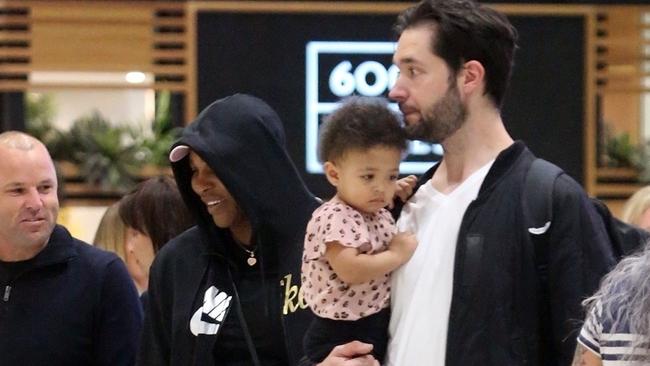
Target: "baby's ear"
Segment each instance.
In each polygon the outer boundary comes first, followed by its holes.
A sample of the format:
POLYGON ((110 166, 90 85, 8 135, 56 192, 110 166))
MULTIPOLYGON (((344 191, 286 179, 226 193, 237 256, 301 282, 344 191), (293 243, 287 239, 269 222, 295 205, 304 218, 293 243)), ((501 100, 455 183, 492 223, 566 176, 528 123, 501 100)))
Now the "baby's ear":
POLYGON ((337 187, 339 182, 339 173, 338 169, 334 163, 329 161, 326 161, 323 166, 324 172, 326 177, 330 184, 334 186, 335 187, 337 187))

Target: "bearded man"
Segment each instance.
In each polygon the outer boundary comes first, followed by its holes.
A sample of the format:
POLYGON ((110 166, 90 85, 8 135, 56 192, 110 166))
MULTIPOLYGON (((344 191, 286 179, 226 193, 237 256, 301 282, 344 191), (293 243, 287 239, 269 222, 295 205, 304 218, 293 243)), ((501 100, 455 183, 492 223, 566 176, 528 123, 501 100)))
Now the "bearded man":
POLYGON ((419 245, 411 260, 392 275, 392 315, 389 330, 388 365, 494 365, 569 365, 572 359, 579 322, 584 317, 580 302, 596 289, 600 278, 612 267, 613 259, 604 226, 581 187, 564 173, 555 180, 552 202, 554 220, 541 228, 526 228, 523 218, 522 194, 527 173, 535 157, 522 142, 512 140, 499 113, 510 76, 517 35, 514 28, 504 15, 471 0, 426 0, 406 10, 397 18, 396 30, 399 38, 393 60, 401 72, 389 96, 400 104, 409 138, 440 143, 444 150, 444 158, 419 180, 419 188, 403 208, 397 230, 415 232, 419 245), (546 279, 540 275, 528 229, 533 233, 547 236, 546 279))

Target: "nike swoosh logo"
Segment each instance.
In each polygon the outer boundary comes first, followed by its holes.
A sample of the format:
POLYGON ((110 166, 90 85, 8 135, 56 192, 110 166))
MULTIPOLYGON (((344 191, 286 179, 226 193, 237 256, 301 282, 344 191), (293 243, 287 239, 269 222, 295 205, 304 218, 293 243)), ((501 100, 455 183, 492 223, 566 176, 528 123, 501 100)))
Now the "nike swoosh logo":
POLYGON ((545 233, 549 228, 551 224, 550 220, 543 225, 544 226, 537 228, 533 228, 535 227, 528 228, 528 232, 535 235, 541 235, 545 233))
POLYGON ((193 335, 198 336, 199 334, 214 335, 218 332, 221 324, 230 307, 232 296, 229 295, 221 291, 214 286, 210 286, 205 292, 203 305, 194 313, 190 321, 190 329, 193 335))

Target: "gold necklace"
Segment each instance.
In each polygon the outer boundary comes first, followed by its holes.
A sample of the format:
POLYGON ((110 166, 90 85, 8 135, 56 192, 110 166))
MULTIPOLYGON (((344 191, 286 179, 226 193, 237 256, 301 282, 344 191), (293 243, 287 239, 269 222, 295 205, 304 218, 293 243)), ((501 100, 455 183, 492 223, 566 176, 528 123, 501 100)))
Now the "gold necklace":
POLYGON ((247 249, 243 244, 236 240, 234 240, 238 247, 239 247, 246 252, 249 256, 246 261, 248 265, 252 267, 253 266, 257 263, 257 259, 255 256, 255 252, 258 248, 255 248, 251 250, 247 249))

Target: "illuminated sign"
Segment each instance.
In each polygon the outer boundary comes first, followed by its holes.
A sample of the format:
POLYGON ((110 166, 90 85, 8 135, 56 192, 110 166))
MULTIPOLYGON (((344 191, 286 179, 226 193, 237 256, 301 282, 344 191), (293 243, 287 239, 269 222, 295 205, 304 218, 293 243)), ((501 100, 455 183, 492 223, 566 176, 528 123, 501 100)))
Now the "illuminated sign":
MULTIPOLYGON (((392 57, 395 47, 395 42, 336 42, 314 41, 306 45, 306 170, 310 173, 322 173, 322 166, 317 157, 318 130, 323 117, 330 113, 338 107, 341 99, 352 95, 373 96, 386 96, 396 81, 398 74, 398 68, 392 64, 392 57)), ((409 142, 408 154, 399 167, 402 174, 420 174, 426 171, 442 154, 441 146, 417 141, 409 142)), ((398 111, 397 103, 391 103, 391 107, 398 111)))

